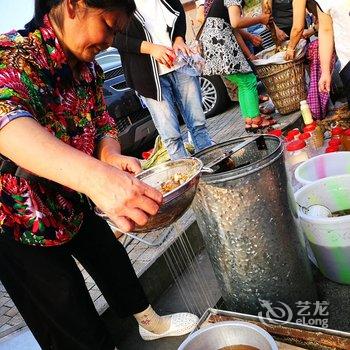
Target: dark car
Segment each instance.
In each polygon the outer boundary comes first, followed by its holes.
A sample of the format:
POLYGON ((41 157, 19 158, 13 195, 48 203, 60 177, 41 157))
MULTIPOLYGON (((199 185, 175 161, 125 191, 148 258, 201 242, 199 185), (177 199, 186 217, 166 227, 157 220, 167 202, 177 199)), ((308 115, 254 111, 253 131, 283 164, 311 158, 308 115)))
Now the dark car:
MULTIPOLYGON (((121 142, 123 149, 123 153, 137 155, 146 148, 151 146, 157 134, 156 130, 149 112, 141 100, 132 89, 127 87, 118 50, 113 47, 95 56, 97 61, 103 69, 105 75, 104 88, 104 94, 108 110, 116 122, 120 137, 121 142)), ((204 112, 207 118, 213 116, 220 112, 227 106, 228 100, 227 90, 221 78, 217 76, 209 77, 204 76, 200 77, 202 93, 202 100, 204 112)))
POLYGON ((132 89, 127 87, 122 67, 120 56, 117 50, 112 48, 97 55, 96 60, 103 69, 105 76, 104 86, 103 87, 104 95, 108 110, 111 115, 115 120, 119 135, 124 154, 136 154, 145 146, 153 141, 157 133, 148 109, 144 106, 141 100, 132 89))

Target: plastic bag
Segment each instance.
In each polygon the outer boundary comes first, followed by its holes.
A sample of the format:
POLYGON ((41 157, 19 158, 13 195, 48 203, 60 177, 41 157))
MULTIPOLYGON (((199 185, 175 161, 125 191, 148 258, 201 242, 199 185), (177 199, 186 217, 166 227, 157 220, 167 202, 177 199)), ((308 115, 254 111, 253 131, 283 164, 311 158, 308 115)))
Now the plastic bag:
MULTIPOLYGON (((285 53, 285 51, 281 51, 277 53, 275 53, 275 46, 274 46, 262 51, 256 55, 258 59, 252 61, 254 65, 258 66, 270 64, 283 64, 291 61, 287 61, 284 59, 285 53)), ((294 61, 304 56, 306 52, 306 40, 302 39, 301 39, 295 49, 296 54, 294 60, 294 61)), ((287 41, 283 43, 282 47, 287 47, 288 43, 288 41, 287 41)))
MULTIPOLYGON (((192 76, 197 76, 201 75, 204 65, 205 61, 203 57, 197 52, 190 50, 194 53, 189 56, 179 51, 175 61, 176 65, 177 64, 181 66, 177 69, 183 73, 192 76)), ((191 45, 190 48, 191 49, 191 45)))

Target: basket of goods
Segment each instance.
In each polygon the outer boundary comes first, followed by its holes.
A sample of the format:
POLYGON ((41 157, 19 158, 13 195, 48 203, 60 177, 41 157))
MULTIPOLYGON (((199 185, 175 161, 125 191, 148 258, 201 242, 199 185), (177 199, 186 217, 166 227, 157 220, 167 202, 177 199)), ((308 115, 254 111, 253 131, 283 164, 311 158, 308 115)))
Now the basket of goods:
POLYGON ((304 64, 306 40, 301 40, 296 49, 296 56, 294 60, 290 61, 285 61, 284 57, 287 44, 286 42, 277 47, 275 46, 268 48, 257 55, 258 59, 253 61, 257 75, 264 84, 276 108, 280 114, 288 114, 300 109, 300 101, 307 99, 306 98, 305 66, 304 64))

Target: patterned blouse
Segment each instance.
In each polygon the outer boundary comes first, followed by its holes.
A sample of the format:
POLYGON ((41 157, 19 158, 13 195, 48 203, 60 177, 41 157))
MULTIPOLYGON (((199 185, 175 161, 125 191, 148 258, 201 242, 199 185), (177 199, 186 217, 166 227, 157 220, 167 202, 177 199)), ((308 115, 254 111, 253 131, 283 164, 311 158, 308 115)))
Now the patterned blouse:
MULTIPOLYGON (((99 141, 105 137, 118 138, 114 122, 106 110, 102 92, 103 74, 101 68, 95 63, 79 63, 78 74, 74 74, 67 63, 67 59, 59 43, 47 16, 45 16, 42 27, 32 32, 11 32, 0 36, 0 129, 16 118, 33 118, 60 140, 92 156, 99 141)), ((0 177, 0 233, 28 245, 45 246, 60 245, 68 241, 78 232, 83 220, 82 204, 84 200, 83 196, 67 188, 49 181, 40 181, 18 177, 4 172, 0 177)))
POLYGON ((203 55, 205 59, 205 64, 203 70, 203 75, 228 75, 238 73, 247 73, 252 71, 236 39, 231 26, 229 18, 228 9, 231 6, 241 6, 242 0, 214 0, 211 5, 202 32, 200 39, 203 49, 203 55))

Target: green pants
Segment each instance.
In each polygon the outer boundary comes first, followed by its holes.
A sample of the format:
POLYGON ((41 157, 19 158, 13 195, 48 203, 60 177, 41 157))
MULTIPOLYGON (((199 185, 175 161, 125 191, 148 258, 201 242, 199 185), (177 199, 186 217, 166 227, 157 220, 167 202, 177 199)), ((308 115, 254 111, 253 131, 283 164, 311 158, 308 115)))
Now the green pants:
POLYGON ((236 74, 227 75, 226 78, 232 83, 236 84, 238 88, 238 99, 241 111, 242 116, 245 118, 254 118, 260 115, 259 106, 259 100, 257 88, 257 81, 256 76, 252 73, 234 73, 236 74))

